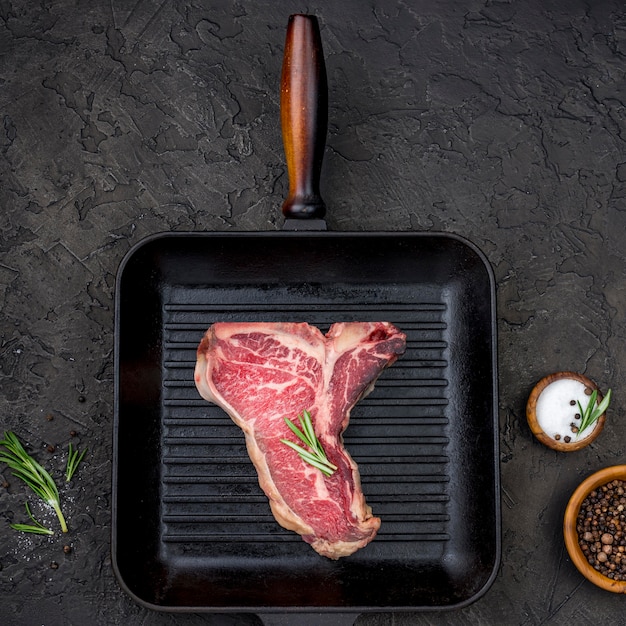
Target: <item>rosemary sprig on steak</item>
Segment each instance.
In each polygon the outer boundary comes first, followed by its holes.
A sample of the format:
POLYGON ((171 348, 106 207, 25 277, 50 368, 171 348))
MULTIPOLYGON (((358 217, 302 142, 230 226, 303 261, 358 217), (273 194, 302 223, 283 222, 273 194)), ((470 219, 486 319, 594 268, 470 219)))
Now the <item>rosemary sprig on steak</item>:
POLYGON ((338 467, 329 461, 322 446, 315 433, 312 425, 310 413, 305 409, 298 417, 302 430, 292 421, 285 416, 284 421, 291 430, 308 448, 308 450, 287 439, 281 439, 281 442, 295 450, 304 461, 317 468, 327 477, 331 476, 338 467))

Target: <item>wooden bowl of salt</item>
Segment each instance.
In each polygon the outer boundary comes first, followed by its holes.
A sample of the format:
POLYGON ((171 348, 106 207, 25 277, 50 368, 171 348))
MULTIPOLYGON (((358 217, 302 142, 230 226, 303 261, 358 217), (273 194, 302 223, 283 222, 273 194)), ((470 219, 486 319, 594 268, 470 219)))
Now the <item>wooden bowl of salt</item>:
POLYGON ((584 448, 598 437, 604 427, 606 412, 602 413, 594 423, 581 431, 581 407, 586 408, 594 391, 597 391, 597 404, 602 403, 603 397, 595 383, 585 376, 575 372, 564 371, 549 375, 541 379, 534 387, 527 402, 526 415, 529 426, 533 434, 541 443, 557 451, 570 452, 584 448))

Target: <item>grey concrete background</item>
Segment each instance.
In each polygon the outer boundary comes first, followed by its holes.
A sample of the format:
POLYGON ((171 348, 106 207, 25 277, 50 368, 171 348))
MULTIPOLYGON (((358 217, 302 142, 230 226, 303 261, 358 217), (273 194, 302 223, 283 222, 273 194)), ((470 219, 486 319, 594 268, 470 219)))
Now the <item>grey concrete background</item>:
POLYGON ((3 467, 0 491, 0 621, 4 624, 182 625, 259 623, 255 616, 176 615, 151 613, 124 595, 113 576, 110 557, 113 371, 113 306, 115 273, 125 252, 144 237, 160 231, 274 230, 281 227, 279 209, 287 184, 279 129, 278 84, 287 16, 296 12, 314 12, 321 21, 330 87, 329 135, 322 180, 332 230, 435 230, 461 234, 482 248, 494 268, 498 287, 503 556, 498 576, 487 595, 469 607, 449 613, 362 615, 357 625, 624 623, 624 599, 595 588, 576 572, 562 544, 561 519, 568 498, 579 481, 595 470, 624 461, 626 370, 626 235, 626 9, 620 0, 441 0, 247 1, 0 0, 0 428, 15 430, 45 465, 60 472, 70 440, 89 451, 75 481, 62 489, 72 529, 68 537, 51 539, 18 535, 7 524, 24 519, 25 490, 3 467), (562 369, 581 371, 615 394, 604 432, 594 445, 574 454, 556 454, 532 439, 523 411, 532 385, 544 375, 562 369))

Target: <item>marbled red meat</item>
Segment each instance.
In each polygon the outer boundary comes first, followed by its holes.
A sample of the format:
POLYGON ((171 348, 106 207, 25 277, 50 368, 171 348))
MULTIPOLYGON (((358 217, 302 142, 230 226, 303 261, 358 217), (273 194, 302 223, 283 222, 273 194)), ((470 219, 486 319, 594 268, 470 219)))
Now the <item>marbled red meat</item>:
POLYGON ((248 453, 257 470, 260 485, 268 497, 273 514, 282 526, 298 533, 320 554, 334 559, 351 554, 371 541, 380 527, 380 519, 374 516, 363 495, 357 466, 343 446, 342 434, 348 424, 351 408, 371 390, 383 369, 393 363, 405 350, 405 335, 387 322, 351 322, 334 324, 325 335, 318 329, 305 323, 216 323, 207 331, 198 348, 194 381, 202 397, 222 407, 244 431, 248 453), (295 419, 304 410, 309 410, 315 432, 329 459, 338 469, 329 477, 302 460, 299 455, 280 441, 285 438, 301 443, 285 424, 284 417, 295 419))

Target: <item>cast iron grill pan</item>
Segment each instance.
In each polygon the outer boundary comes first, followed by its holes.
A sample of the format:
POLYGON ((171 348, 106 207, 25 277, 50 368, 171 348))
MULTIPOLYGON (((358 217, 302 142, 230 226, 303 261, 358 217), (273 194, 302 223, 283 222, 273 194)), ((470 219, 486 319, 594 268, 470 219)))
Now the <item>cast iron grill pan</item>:
POLYGON ((450 235, 367 233, 173 234, 147 240, 129 255, 118 280, 113 560, 122 586, 141 603, 164 610, 251 611, 310 609, 345 611, 457 607, 478 598, 491 583, 499 558, 498 495, 493 277, 480 252, 468 243, 450 235), (383 524, 376 540, 352 556, 335 562, 319 556, 296 535, 277 526, 245 449, 242 433, 220 409, 200 399, 193 382, 195 350, 210 323, 224 321, 308 321, 324 331, 335 321, 389 320, 408 334, 407 353, 382 375, 373 393, 356 406, 344 438, 348 449, 360 466, 364 494, 383 524))

